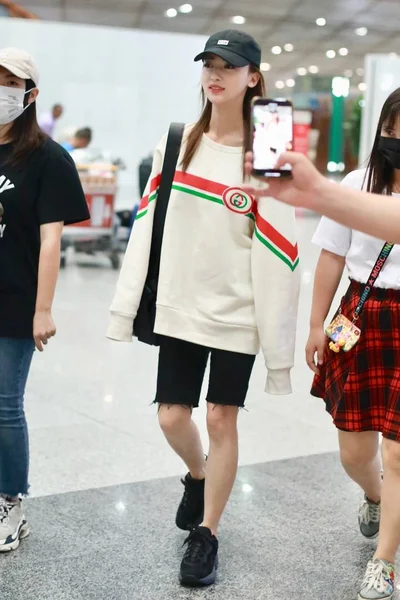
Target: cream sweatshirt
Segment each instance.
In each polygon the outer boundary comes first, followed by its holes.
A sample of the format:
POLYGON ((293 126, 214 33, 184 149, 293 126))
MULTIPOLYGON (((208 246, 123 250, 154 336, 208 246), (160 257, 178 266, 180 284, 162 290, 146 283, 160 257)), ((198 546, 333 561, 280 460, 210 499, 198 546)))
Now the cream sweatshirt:
MULTIPOLYGON (((266 391, 273 394, 291 394, 290 370, 294 361, 295 338, 300 281, 298 247, 296 241, 294 209, 271 198, 266 198, 257 203, 242 190, 242 149, 220 145, 204 135, 200 146, 187 172, 182 172, 180 165, 185 146, 186 130, 171 193, 164 233, 158 290, 155 332, 208 347, 247 354, 258 354, 261 344, 268 373, 266 391)), ((151 242, 153 220, 166 143, 164 135, 155 152, 152 173, 138 212, 121 270, 111 310, 111 317, 107 337, 113 340, 128 342, 132 341, 132 330, 147 274, 151 242)))

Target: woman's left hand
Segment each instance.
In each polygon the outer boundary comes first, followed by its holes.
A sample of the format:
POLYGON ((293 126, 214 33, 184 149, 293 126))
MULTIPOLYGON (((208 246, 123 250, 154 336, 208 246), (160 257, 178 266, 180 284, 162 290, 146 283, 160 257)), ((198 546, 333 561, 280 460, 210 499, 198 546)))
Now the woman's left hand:
POLYGON ((48 341, 51 337, 55 336, 56 332, 56 327, 54 321, 52 317, 51 311, 36 311, 34 318, 33 329, 33 334, 36 348, 42 353, 44 349, 43 346, 47 345, 48 341))

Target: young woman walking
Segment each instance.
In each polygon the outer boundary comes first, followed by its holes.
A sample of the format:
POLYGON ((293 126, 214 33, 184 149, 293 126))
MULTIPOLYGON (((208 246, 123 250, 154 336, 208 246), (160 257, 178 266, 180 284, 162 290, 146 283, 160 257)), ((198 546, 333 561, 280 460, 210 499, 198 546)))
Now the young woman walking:
MULTIPOLYGON (((315 278, 310 335, 306 351, 308 364, 315 373, 312 395, 323 398, 338 430, 342 464, 347 473, 364 491, 365 498, 359 512, 359 524, 362 535, 370 539, 379 536, 379 543, 373 559, 369 562, 359 595, 359 600, 389 600, 394 594, 394 562, 400 543, 400 276, 400 247, 387 244, 383 241, 323 218, 315 235, 314 242, 322 248, 315 278), (349 351, 344 353, 339 344, 325 339, 324 324, 346 265, 352 282, 340 306, 341 314, 352 321, 355 316, 355 326, 361 330, 358 343, 349 351), (382 482, 379 449, 379 431, 383 434, 383 455, 384 477, 382 482)), ((350 173, 342 183, 357 190, 363 189, 382 195, 382 205, 388 195, 400 195, 400 87, 387 100, 382 111, 370 160, 367 170, 350 173)))
POLYGON ((40 352, 56 331, 51 311, 60 262, 60 244, 63 224, 86 220, 89 216, 86 202, 74 163, 67 153, 40 130, 37 122, 35 101, 38 94, 39 73, 32 57, 21 49, 10 48, 0 51, 0 552, 17 549, 21 539, 28 535, 29 529, 21 504, 21 497, 28 493, 29 450, 27 424, 24 411, 24 391, 35 346, 40 352))
MULTIPOLYGON (((239 409, 244 405, 254 361, 261 342, 268 371, 267 392, 277 394, 291 393, 290 372, 293 362, 299 283, 298 257, 293 209, 267 198, 257 206, 252 197, 242 191, 244 150, 251 146, 250 114, 252 97, 264 95, 264 83, 260 70, 261 51, 255 40, 244 32, 229 30, 213 35, 195 61, 203 61, 202 82, 204 109, 199 122, 186 128, 171 193, 164 234, 157 302, 156 332, 162 335, 155 402, 159 405, 159 423, 170 445, 190 470, 184 481, 185 491, 175 521, 179 528, 191 531, 181 567, 181 583, 189 585, 207 585, 215 582, 218 548, 217 529, 235 480, 238 462, 237 420, 239 409), (192 419, 192 410, 198 406, 206 366, 209 358, 211 368, 207 399, 207 421, 210 445, 206 463, 198 429, 192 419)), ((156 150, 152 174, 134 226, 112 305, 108 338, 131 342, 133 324, 142 294, 148 266, 155 202, 166 145, 165 136, 156 150)))

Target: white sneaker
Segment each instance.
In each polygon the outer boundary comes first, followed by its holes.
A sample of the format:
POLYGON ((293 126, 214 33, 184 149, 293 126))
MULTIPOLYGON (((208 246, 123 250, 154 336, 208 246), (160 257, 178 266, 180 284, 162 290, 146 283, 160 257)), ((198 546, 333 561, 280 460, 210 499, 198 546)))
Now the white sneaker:
POLYGON ((395 576, 394 565, 384 560, 377 559, 375 560, 371 560, 368 564, 365 575, 358 598, 360 600, 392 600, 394 593, 394 582, 395 576))
POLYGON ((12 503, 4 497, 0 495, 0 552, 7 552, 18 548, 21 540, 29 535, 29 528, 22 508, 21 501, 17 503, 12 503))

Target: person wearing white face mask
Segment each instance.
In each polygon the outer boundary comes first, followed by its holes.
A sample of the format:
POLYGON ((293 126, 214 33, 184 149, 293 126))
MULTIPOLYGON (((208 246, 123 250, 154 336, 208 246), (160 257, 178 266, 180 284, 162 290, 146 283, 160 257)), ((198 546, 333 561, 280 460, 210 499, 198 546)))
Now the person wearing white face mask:
POLYGON ((37 122, 35 101, 38 95, 39 76, 37 67, 31 56, 22 50, 9 48, 0 51, 0 552, 14 550, 29 531, 20 498, 28 493, 29 450, 27 425, 24 412, 24 391, 35 346, 40 352, 56 331, 51 311, 60 261, 60 244, 63 225, 85 220, 90 217, 76 168, 68 153, 41 131, 37 122))

